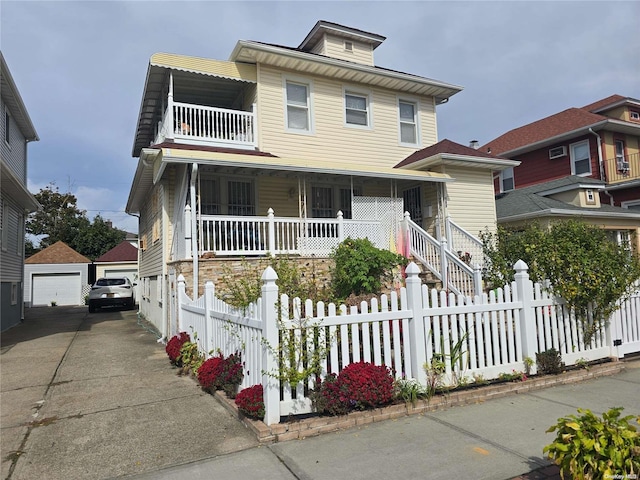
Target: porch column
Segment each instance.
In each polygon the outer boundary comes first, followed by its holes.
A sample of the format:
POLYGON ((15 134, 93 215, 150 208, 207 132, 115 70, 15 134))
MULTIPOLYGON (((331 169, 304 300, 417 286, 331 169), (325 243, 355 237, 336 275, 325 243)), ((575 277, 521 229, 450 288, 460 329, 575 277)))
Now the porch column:
POLYGON ((173 100, 173 78, 172 71, 170 71, 169 80, 167 103, 167 116, 166 120, 167 126, 166 138, 174 139, 174 123, 173 100))
POLYGON ((344 228, 343 217, 343 213, 340 209, 337 214, 338 228, 338 239, 339 243, 342 243, 344 239, 344 228))

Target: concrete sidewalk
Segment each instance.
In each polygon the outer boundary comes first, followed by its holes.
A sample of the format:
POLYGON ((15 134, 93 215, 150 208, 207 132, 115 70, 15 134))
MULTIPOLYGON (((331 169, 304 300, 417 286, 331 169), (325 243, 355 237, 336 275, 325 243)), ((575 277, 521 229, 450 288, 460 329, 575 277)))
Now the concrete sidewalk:
MULTIPOLYGON (((243 424, 229 414, 214 397, 203 393, 192 379, 177 376, 156 337, 141 327, 134 312, 106 311, 89 315, 84 307, 30 309, 25 324, 2 333, 1 392, 2 479, 104 479, 108 478, 161 479, 299 479, 444 478, 509 479, 548 465, 541 451, 554 437, 544 431, 560 417, 577 411, 577 407, 588 408, 599 414, 614 406, 625 406, 624 414, 640 414, 640 361, 627 362, 623 373, 578 383, 509 396, 486 402, 392 420, 311 438, 261 446, 243 424)), ((545 478, 539 471, 532 478, 545 478)))

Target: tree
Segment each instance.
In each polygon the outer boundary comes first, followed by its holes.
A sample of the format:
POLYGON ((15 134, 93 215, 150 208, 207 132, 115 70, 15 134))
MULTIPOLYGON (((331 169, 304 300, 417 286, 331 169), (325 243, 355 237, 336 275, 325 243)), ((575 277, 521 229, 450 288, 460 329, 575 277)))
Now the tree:
POLYGON ((90 224, 85 211, 78 209, 76 197, 70 193, 61 194, 56 186, 49 184, 34 196, 43 208, 31 214, 26 221, 26 233, 40 237, 40 247, 45 248, 58 241, 62 241, 73 247, 75 237, 80 229, 85 228, 90 224))
MULTIPOLYGON (((26 232, 31 235, 39 237, 40 249, 45 248, 58 241, 62 241, 81 254, 93 260, 117 245, 126 238, 126 232, 113 227, 98 214, 92 222, 88 219, 84 210, 80 210, 77 206, 77 198, 69 192, 61 194, 55 185, 49 184, 34 196, 43 208, 31 214, 26 222, 26 232)), ((32 254, 38 251, 31 238, 26 238, 25 251, 32 254)))
POLYGON ((529 265, 531 279, 538 282, 548 281, 548 288, 553 294, 563 298, 567 306, 582 323, 585 343, 589 343, 593 337, 606 323, 611 314, 617 309, 617 301, 631 294, 640 278, 640 258, 632 253, 628 247, 612 241, 601 228, 576 220, 554 223, 547 231, 536 224, 532 224, 521 230, 516 230, 499 227, 495 235, 488 233, 482 235, 486 267, 485 278, 491 287, 500 286, 513 280, 513 264, 520 258, 529 265))

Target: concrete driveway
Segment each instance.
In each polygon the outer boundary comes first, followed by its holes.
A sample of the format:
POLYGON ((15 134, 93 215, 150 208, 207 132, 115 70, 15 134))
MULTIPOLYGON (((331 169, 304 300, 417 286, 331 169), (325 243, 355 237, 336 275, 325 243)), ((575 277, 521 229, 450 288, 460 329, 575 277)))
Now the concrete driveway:
POLYGON ((0 428, 2 465, 1 471, 3 479, 102 479, 157 470, 165 467, 211 458, 258 445, 255 437, 211 396, 202 392, 192 379, 178 376, 169 363, 163 347, 156 342, 156 336, 139 324, 136 311, 104 310, 89 315, 87 307, 59 307, 28 308, 24 323, 3 333, 1 341, 1 393, 0 428))

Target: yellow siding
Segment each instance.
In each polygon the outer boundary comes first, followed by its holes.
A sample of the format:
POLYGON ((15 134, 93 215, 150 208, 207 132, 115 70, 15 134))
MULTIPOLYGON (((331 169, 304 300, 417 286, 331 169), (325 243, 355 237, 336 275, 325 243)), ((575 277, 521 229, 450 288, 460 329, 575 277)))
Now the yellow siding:
POLYGON ((368 44, 350 40, 353 46, 353 50, 349 51, 345 50, 345 39, 341 37, 333 35, 325 35, 325 50, 323 54, 331 57, 368 65, 374 65, 373 52, 371 46, 368 44))
POLYGON ((291 78, 312 81, 312 98, 313 130, 312 134, 289 133, 285 127, 284 79, 288 73, 261 65, 259 71, 258 109, 260 132, 259 136, 260 149, 284 157, 298 157, 319 160, 348 161, 358 164, 391 167, 418 149, 431 145, 437 141, 436 116, 432 97, 414 97, 419 103, 420 145, 413 147, 400 146, 398 135, 398 96, 392 91, 340 82, 328 78, 307 76, 300 77, 291 72, 291 78), (371 128, 365 129, 346 126, 344 119, 344 88, 355 88, 370 92, 371 128))
POLYGON ((163 266, 163 247, 161 235, 159 239, 154 242, 153 237, 154 222, 160 221, 160 231, 162 231, 161 225, 163 197, 163 190, 161 185, 156 185, 150 193, 150 198, 157 194, 158 196, 158 203, 149 201, 145 203, 141 213, 140 233, 140 238, 145 240, 146 245, 144 250, 140 252, 140 262, 139 269, 141 278, 153 275, 161 275, 163 266), (157 207, 155 211, 153 207, 155 203, 157 207))
POLYGON ((452 220, 472 234, 477 236, 481 232, 487 230, 494 233, 496 226, 496 219, 495 202, 492 178, 492 172, 488 170, 471 170, 460 167, 453 167, 447 166, 446 173, 454 177, 457 181, 446 184, 446 188, 448 201, 447 210, 452 220))
POLYGON ((160 53, 155 53, 150 60, 150 64, 162 67, 198 72, 226 78, 231 78, 251 82, 256 82, 257 78, 255 65, 244 63, 240 63, 186 56, 174 54, 160 53))
POLYGON ((274 209, 274 215, 280 217, 298 217, 299 213, 298 202, 298 182, 296 178, 273 177, 258 177, 257 215, 262 216, 266 216, 269 208, 274 209))

